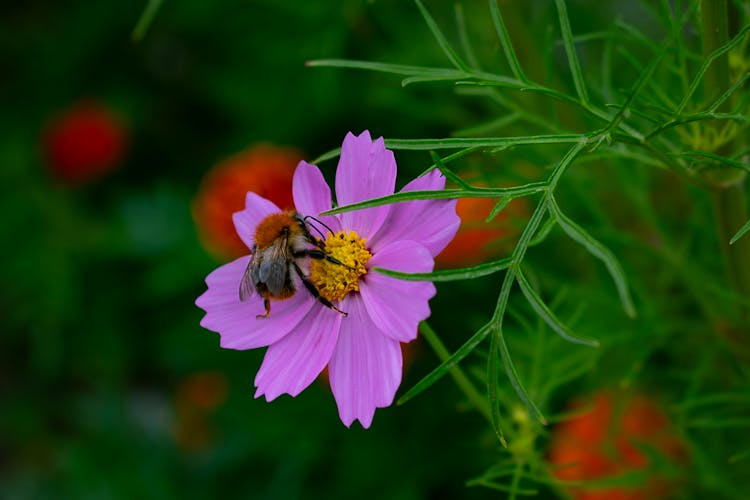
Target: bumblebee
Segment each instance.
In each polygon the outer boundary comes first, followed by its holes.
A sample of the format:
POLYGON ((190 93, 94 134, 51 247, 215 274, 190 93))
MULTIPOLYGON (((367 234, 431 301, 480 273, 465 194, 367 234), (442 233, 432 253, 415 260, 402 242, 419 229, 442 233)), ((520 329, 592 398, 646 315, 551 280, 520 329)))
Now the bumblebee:
POLYGON ((258 225, 255 232, 255 242, 252 249, 252 255, 239 286, 239 297, 241 301, 247 301, 257 292, 264 300, 265 313, 256 317, 264 318, 269 316, 271 308, 271 299, 280 300, 291 298, 297 291, 294 276, 298 276, 308 292, 325 306, 347 316, 322 294, 304 273, 297 261, 303 258, 323 259, 338 265, 345 265, 325 252, 325 247, 322 240, 312 236, 305 221, 312 216, 302 217, 294 212, 284 212, 267 216, 258 225))

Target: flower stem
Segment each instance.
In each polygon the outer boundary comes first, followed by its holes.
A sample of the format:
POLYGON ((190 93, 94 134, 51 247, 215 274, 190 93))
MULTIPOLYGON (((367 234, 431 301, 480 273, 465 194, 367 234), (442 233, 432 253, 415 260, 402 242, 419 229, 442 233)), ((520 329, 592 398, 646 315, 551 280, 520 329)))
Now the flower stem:
MULTIPOLYGON (((748 219, 747 204, 744 185, 747 176, 744 172, 734 169, 722 168, 706 174, 706 179, 713 188, 712 199, 718 233, 731 286, 737 294, 744 298, 750 297, 750 238, 742 238, 733 245, 728 244, 734 234, 748 219)), ((703 55, 707 56, 727 42, 729 38, 728 29, 728 7, 727 0, 701 0, 701 24, 703 43, 703 55)), ((704 81, 704 100, 709 103, 730 86, 728 54, 725 54, 715 60, 708 69, 704 81)), ((740 314, 741 322, 750 325, 750 308, 743 304, 740 314)), ((740 145, 735 141, 727 146, 735 150, 740 145)), ((723 107, 729 107, 731 103, 725 102, 723 107)))

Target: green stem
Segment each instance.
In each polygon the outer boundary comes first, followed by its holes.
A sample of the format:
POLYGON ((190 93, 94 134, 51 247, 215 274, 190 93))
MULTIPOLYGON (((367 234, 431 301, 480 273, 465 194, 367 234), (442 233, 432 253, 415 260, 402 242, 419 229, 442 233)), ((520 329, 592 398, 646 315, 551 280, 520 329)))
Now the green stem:
POLYGON ((131 37, 134 42, 140 42, 144 37, 148 29, 153 22, 156 15, 162 4, 163 0, 149 0, 141 16, 131 34, 131 37))
MULTIPOLYGON (((701 0, 701 18, 703 41, 703 54, 706 58, 714 51, 726 43, 729 39, 728 30, 727 0, 701 0)), ((729 86, 729 73, 728 56, 725 54, 714 61, 709 68, 704 79, 705 90, 704 101, 711 102, 725 89, 729 86)))
MULTIPOLYGON (((735 291, 745 298, 750 298, 750 237, 741 238, 732 245, 729 244, 730 239, 748 219, 744 182, 737 182, 727 187, 715 189, 712 193, 712 198, 717 224, 717 228, 721 242, 729 274, 730 281, 735 291)), ((750 322, 750 313, 744 305, 743 320, 750 322)))
MULTIPOLYGON (((733 245, 728 244, 734 234, 748 219, 747 203, 744 186, 747 177, 746 173, 735 169, 723 168, 706 172, 705 180, 713 187, 712 198, 718 233, 730 282, 734 290, 742 297, 750 297, 750 238, 741 239, 733 245)), ((729 38, 728 27, 728 7, 727 0, 701 0, 701 22, 703 42, 703 55, 707 56, 727 42, 729 38)), ((715 60, 707 70, 704 81, 704 101, 711 102, 730 86, 728 56, 725 54, 715 60)), ((743 324, 750 324, 750 309, 742 305, 741 320, 743 324)), ((723 111, 731 105, 727 99, 718 111, 723 111)), ((729 147, 738 146, 735 140, 729 147)))
MULTIPOLYGON (((455 366, 450 369, 450 373, 459 388, 478 411, 489 421, 491 421, 490 410, 486 400, 475 387, 460 367, 455 366)), ((438 356, 440 360, 444 362, 450 357, 450 353, 434 331, 425 321, 419 324, 419 331, 438 356)))

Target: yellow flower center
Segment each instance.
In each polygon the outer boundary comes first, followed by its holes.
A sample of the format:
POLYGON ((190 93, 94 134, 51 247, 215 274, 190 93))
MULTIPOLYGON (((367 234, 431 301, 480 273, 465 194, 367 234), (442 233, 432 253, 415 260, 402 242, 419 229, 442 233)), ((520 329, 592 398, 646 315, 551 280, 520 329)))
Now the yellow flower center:
POLYGON ((333 263, 323 259, 312 259, 310 270, 310 279, 317 288, 322 296, 331 301, 340 301, 346 294, 359 290, 359 279, 367 273, 365 265, 373 255, 365 247, 365 240, 353 231, 342 231, 335 234, 329 233, 325 241, 325 250, 326 254, 340 261, 343 265, 333 263))

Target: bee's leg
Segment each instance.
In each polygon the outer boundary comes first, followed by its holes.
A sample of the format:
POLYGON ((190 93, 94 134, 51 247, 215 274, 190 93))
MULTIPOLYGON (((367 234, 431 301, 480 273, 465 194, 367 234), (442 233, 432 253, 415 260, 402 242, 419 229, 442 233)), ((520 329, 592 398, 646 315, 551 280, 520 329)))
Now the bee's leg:
POLYGON ((292 263, 296 272, 302 281, 307 290, 311 293, 316 300, 320 301, 323 305, 345 316, 349 314, 339 309, 331 302, 326 298, 321 295, 315 284, 310 281, 308 277, 304 275, 304 274, 296 263, 292 263))
POLYGON ((311 237, 310 241, 317 247, 322 250, 326 249, 325 248, 325 244, 323 240, 319 238, 313 237, 311 237))
POLYGON ((332 263, 346 267, 350 267, 343 263, 337 259, 327 254, 320 250, 310 249, 305 249, 293 253, 294 258, 298 258, 308 256, 315 259, 326 260, 332 263))
POLYGON ((271 306, 269 298, 264 298, 264 304, 265 310, 264 314, 255 315, 257 319, 266 318, 270 315, 270 310, 271 306))

